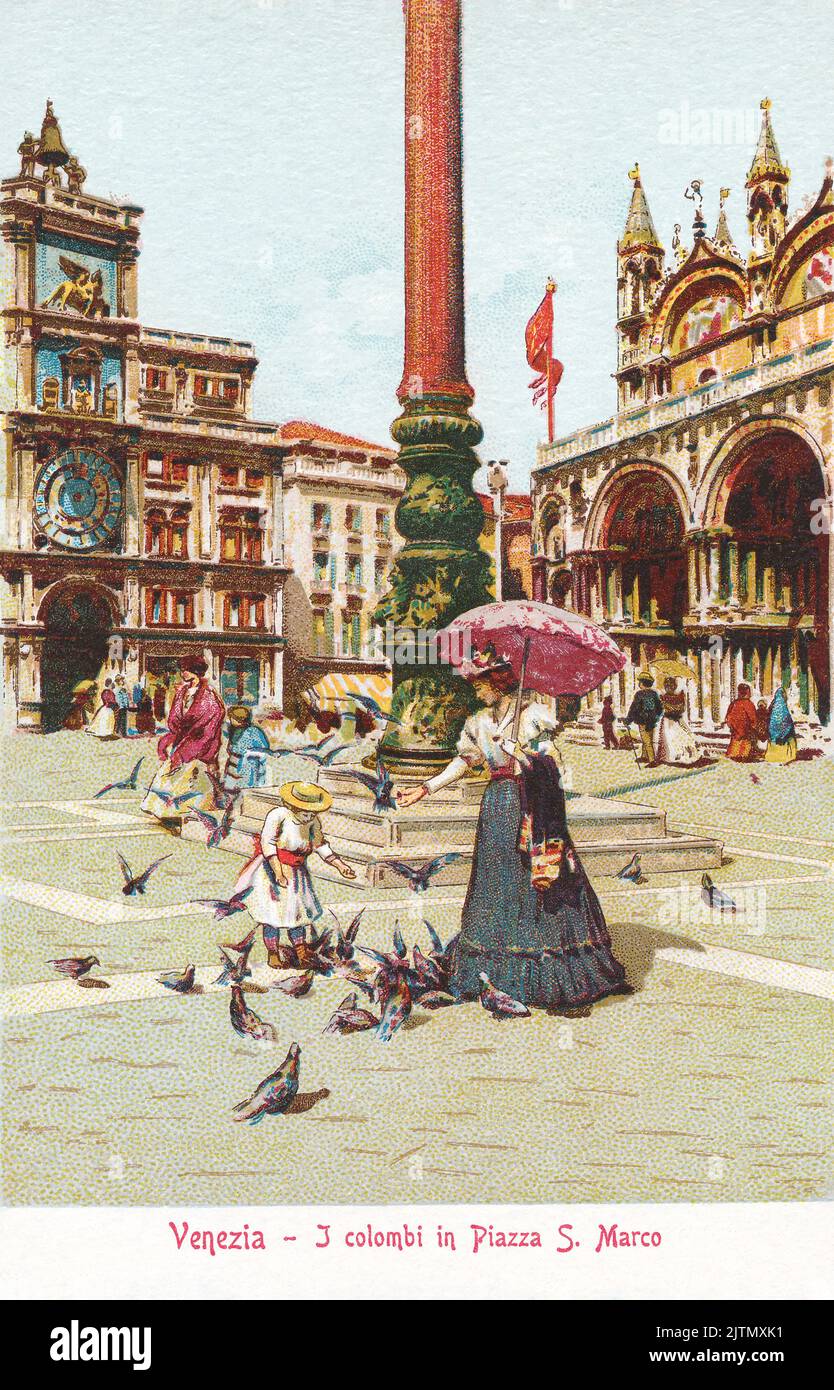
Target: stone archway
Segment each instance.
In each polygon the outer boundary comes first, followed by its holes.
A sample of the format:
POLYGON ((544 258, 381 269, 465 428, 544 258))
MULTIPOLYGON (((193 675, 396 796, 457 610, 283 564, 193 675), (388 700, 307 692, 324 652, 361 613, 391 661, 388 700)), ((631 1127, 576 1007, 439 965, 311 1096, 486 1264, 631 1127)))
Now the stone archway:
POLYGON ((42 605, 41 617, 45 630, 41 662, 42 732, 49 733, 62 728, 72 704, 73 691, 80 682, 97 680, 107 655, 108 637, 114 626, 113 597, 93 584, 61 585, 49 594, 42 605))
POLYGON ((707 523, 721 530, 719 580, 737 614, 733 627, 733 675, 742 675, 768 699, 778 685, 794 689, 794 698, 802 713, 830 719, 830 594, 828 526, 816 524, 827 501, 826 475, 816 449, 801 433, 775 425, 750 434, 725 457, 723 469, 714 476, 708 497, 711 507, 707 523))
POLYGON ((685 551, 685 515, 678 490, 664 473, 656 469, 638 466, 613 479, 594 521, 598 537, 597 546, 618 569, 617 590, 622 597, 623 617, 627 624, 653 628, 660 624, 678 632, 688 603, 685 551))

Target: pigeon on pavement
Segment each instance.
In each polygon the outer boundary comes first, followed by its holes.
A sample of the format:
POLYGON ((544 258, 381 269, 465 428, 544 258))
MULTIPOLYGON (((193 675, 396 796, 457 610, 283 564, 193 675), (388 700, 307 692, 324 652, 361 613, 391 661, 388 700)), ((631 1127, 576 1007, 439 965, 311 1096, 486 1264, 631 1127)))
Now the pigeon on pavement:
POLYGON ((701 882, 702 886, 701 897, 704 902, 711 910, 716 909, 721 912, 725 911, 736 912, 736 904, 732 897, 720 890, 714 883, 709 874, 705 872, 702 876, 701 882))
POLYGON ((277 1042, 278 1032, 271 1023, 260 1018, 246 1003, 241 985, 233 982, 231 989, 229 1012, 230 1020, 233 1028, 240 1036, 249 1037, 257 1041, 277 1042))
POLYGON ((305 996, 311 989, 315 971, 309 970, 300 974, 296 974, 273 981, 271 988, 278 990, 290 996, 296 998, 305 996))
POLYGON ((82 957, 52 958, 47 962, 53 964, 57 972, 70 976, 73 980, 78 980, 89 972, 94 965, 99 965, 100 961, 94 954, 82 957))
POLYGON ((497 1020, 530 1016, 530 1012, 524 1004, 496 988, 491 982, 485 972, 479 972, 479 978, 481 982, 480 993, 480 1001, 483 1008, 497 1020))
POLYGON ((183 994, 188 994, 194 992, 196 968, 194 964, 188 964, 182 972, 173 971, 165 972, 156 978, 167 989, 183 994))
POLYGON ((342 1000, 337 1009, 331 1016, 323 1031, 326 1034, 348 1034, 358 1031, 363 1031, 376 1027, 379 1021, 372 1013, 358 1006, 358 997, 355 991, 342 1000))
POLYGON ((648 881, 642 872, 641 865, 641 853, 635 852, 630 861, 616 873, 616 877, 621 880, 628 881, 637 884, 643 884, 648 881))
POLYGON ((281 1067, 261 1082, 252 1095, 234 1106, 235 1122, 259 1123, 265 1116, 285 1113, 297 1095, 299 1082, 300 1048, 297 1043, 292 1043, 281 1067))

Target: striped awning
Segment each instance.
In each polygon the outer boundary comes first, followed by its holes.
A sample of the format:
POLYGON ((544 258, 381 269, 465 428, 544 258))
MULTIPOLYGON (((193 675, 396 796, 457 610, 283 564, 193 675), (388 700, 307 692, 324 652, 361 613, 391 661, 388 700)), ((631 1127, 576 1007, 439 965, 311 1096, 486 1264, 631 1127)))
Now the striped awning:
POLYGON ((392 691, 390 674, 361 674, 346 672, 328 674, 304 692, 305 696, 314 708, 345 714, 354 706, 353 695, 367 696, 375 701, 386 714, 390 712, 392 691))

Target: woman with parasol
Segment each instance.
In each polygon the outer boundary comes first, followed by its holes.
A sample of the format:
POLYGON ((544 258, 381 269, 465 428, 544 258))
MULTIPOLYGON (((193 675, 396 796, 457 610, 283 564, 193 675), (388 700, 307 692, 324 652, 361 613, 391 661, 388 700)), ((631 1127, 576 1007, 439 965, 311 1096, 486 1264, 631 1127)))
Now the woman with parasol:
POLYGON ((607 635, 579 616, 540 604, 518 601, 474 609, 455 620, 448 632, 460 631, 482 646, 479 654, 462 668, 483 707, 465 721, 456 756, 438 775, 399 796, 399 806, 408 807, 462 777, 476 764, 484 764, 490 777, 481 805, 470 879, 462 914, 461 931, 452 955, 451 989, 464 998, 477 996, 483 971, 495 986, 528 1005, 570 1012, 583 1009, 609 994, 630 992, 622 966, 614 957, 604 915, 574 847, 567 826, 564 791, 555 754, 555 720, 543 703, 521 704, 525 680, 545 694, 576 694, 593 688, 625 663, 621 652, 607 635))

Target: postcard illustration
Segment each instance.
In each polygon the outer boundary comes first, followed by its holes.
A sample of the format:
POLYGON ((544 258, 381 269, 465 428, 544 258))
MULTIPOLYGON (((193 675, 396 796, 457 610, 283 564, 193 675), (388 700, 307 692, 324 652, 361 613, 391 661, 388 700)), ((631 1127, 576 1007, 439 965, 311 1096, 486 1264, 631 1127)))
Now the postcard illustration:
POLYGON ((799 66, 774 41, 784 11, 745 0, 656 10, 636 0, 176 0, 155 7, 94 4, 82 27, 67 0, 34 0, 3 23, 13 60, 0 104, 0 418, 4 438, 0 563, 2 642, 3 1203, 11 1207, 353 1203, 808 1202, 830 1193, 833 817, 834 176, 830 55, 834 10, 803 0, 794 9, 819 35, 799 66), (767 44, 750 46, 765 10, 775 27, 767 44))

